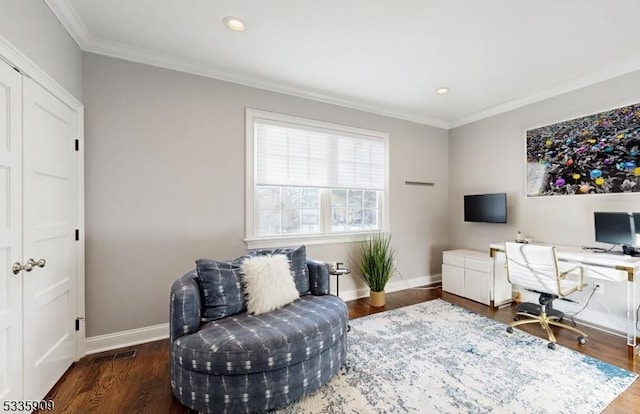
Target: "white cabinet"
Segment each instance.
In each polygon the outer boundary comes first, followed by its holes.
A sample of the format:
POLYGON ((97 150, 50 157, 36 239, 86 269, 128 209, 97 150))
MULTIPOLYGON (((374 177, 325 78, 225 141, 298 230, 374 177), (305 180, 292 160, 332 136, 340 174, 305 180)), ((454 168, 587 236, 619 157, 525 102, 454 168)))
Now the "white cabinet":
POLYGON ((467 298, 477 302, 492 306, 508 302, 511 298, 511 286, 506 280, 506 271, 503 276, 494 277, 494 262, 487 252, 482 252, 463 249, 443 251, 442 280, 442 287, 443 291, 467 298))

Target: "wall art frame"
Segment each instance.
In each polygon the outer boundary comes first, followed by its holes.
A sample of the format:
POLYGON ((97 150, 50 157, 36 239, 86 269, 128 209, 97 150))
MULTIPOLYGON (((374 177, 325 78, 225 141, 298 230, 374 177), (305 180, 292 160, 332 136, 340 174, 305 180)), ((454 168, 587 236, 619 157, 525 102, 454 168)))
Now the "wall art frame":
POLYGON ((526 197, 565 195, 604 194, 623 193, 640 193, 640 102, 625 106, 532 129, 526 130, 526 197))

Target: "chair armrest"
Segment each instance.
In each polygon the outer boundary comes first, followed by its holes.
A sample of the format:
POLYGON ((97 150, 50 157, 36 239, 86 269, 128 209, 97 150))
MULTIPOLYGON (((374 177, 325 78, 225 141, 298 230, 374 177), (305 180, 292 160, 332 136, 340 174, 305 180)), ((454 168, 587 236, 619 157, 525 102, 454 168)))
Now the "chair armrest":
POLYGON ((184 275, 172 284, 170 296, 170 339, 171 343, 183 336, 196 332, 200 329, 201 319, 201 300, 200 289, 197 280, 197 274, 195 270, 184 275))
POLYGON ((310 293, 313 295, 320 296, 329 294, 329 265, 324 262, 307 259, 307 264, 309 275, 309 279, 310 293))
POLYGON ((559 269, 558 282, 558 289, 562 297, 566 296, 576 291, 582 291, 583 287, 588 286, 584 282, 584 271, 583 267, 579 264, 574 264, 573 267, 563 266, 563 269, 559 269), (563 290, 562 281, 565 280, 578 284, 572 287, 567 290, 563 290), (569 278, 571 275, 579 277, 578 278, 577 282, 569 278))

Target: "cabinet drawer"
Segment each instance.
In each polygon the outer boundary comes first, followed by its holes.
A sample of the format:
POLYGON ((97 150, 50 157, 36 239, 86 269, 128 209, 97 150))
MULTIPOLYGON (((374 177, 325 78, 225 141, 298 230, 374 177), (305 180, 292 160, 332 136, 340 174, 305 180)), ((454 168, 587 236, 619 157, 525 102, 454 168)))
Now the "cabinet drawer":
POLYGON ((443 253, 443 263, 461 267, 464 267, 465 263, 465 259, 464 256, 457 255, 445 253, 443 253))
POLYGON ((465 268, 468 269, 475 270, 481 272, 489 273, 490 269, 490 263, 489 258, 485 259, 465 258, 465 268))
POLYGON ((628 280, 628 274, 626 271, 617 269, 611 267, 607 267, 594 265, 587 265, 583 265, 584 273, 584 278, 589 278, 603 280, 620 281, 624 281, 628 280))

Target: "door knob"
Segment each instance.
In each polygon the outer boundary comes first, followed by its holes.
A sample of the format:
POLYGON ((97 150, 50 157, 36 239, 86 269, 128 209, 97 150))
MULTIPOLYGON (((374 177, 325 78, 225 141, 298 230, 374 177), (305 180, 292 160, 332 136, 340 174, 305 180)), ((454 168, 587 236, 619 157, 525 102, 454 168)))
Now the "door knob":
POLYGON ((15 262, 12 267, 12 270, 14 274, 18 274, 19 272, 25 270, 23 271, 30 272, 33 268, 34 264, 29 261, 28 261, 23 265, 22 266, 19 262, 15 262))
POLYGON ((39 268, 45 267, 46 263, 45 259, 40 259, 37 261, 31 257, 23 266, 19 262, 15 262, 12 267, 13 273, 17 275, 20 271, 24 271, 28 272, 32 271, 34 267, 41 267, 39 268))
POLYGON ((46 263, 45 259, 40 259, 37 261, 32 258, 30 258, 27 262, 27 264, 30 264, 32 268, 37 266, 38 267, 42 268, 45 267, 46 263))

